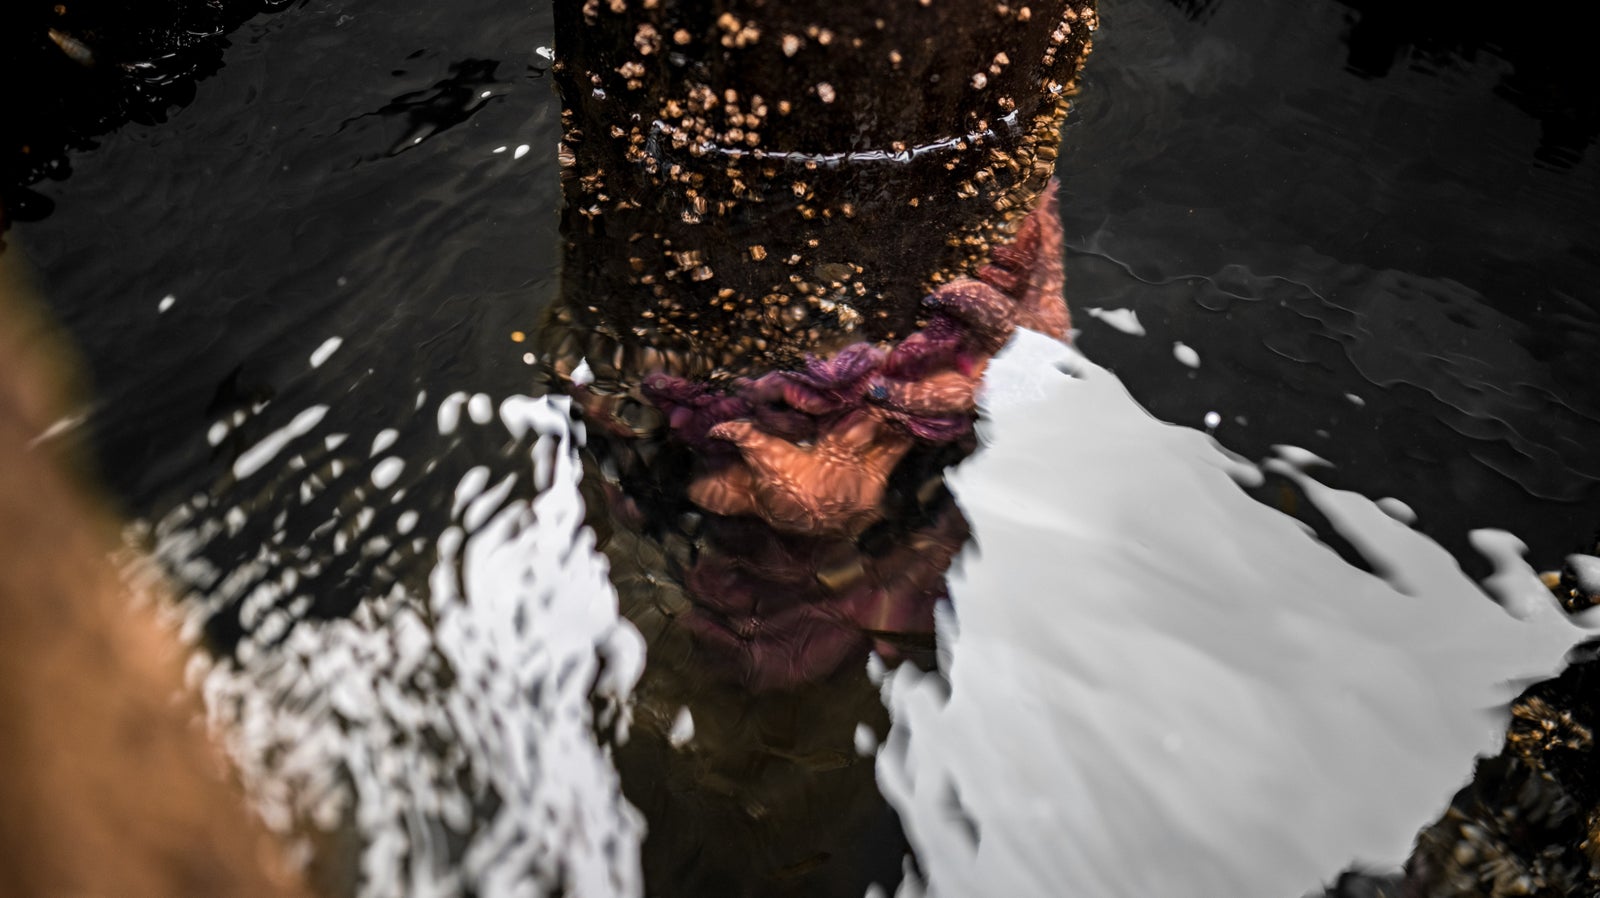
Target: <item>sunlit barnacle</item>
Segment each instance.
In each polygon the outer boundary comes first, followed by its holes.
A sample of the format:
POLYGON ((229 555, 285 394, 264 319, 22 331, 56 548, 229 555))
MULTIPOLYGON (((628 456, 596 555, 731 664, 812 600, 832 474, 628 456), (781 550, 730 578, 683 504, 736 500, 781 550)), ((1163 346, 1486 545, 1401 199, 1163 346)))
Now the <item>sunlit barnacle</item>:
POLYGON ((94 52, 88 45, 67 33, 52 27, 47 29, 47 35, 54 44, 71 60, 85 67, 93 67, 96 63, 96 58, 94 52))
POLYGON ((1526 756, 1544 753, 1558 749, 1587 750, 1594 746, 1593 734, 1589 728, 1574 718, 1570 710, 1554 708, 1541 697, 1533 696, 1517 702, 1513 705, 1511 722, 1506 735, 1507 744, 1520 754, 1526 756))

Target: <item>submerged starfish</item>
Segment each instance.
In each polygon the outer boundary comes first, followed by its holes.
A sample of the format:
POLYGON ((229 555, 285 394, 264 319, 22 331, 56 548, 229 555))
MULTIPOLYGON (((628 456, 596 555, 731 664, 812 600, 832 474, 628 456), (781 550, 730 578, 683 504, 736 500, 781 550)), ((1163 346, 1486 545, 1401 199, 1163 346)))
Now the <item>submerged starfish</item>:
POLYGON ((933 371, 960 365, 962 341, 959 325, 951 319, 944 316, 936 316, 927 327, 913 333, 896 345, 888 355, 883 371, 884 376, 905 380, 915 379, 933 371))
POLYGON ((858 405, 873 376, 883 365, 885 352, 869 343, 857 343, 847 347, 830 358, 809 357, 802 369, 770 372, 754 380, 735 381, 737 391, 757 406, 782 402, 794 409, 812 415, 827 415, 858 405))
POLYGON ((943 577, 969 532, 960 510, 950 502, 927 525, 898 535, 889 547, 870 551, 851 538, 792 535, 730 521, 708 523, 701 552, 684 577, 692 607, 679 619, 694 633, 703 661, 754 691, 792 688, 828 675, 852 659, 861 660, 874 642, 884 658, 898 658, 901 644, 925 638, 934 631, 934 606, 947 595, 943 577))
POLYGON ((709 436, 735 444, 741 459, 697 480, 688 488, 691 501, 711 512, 724 515, 757 515, 777 529, 792 533, 857 535, 881 516, 880 504, 890 472, 911 447, 912 439, 874 414, 862 410, 845 416, 823 431, 813 446, 802 446, 761 431, 752 420, 734 420, 712 427, 709 436))
POLYGON ((729 394, 708 384, 690 381, 680 377, 657 373, 646 377, 642 384, 642 393, 663 412, 671 429, 682 441, 695 448, 703 450, 713 448, 716 444, 708 435, 711 428, 720 423, 752 414, 751 404, 743 397, 729 394))
MULTIPOLYGON (((1052 183, 1008 244, 997 246, 976 276, 946 281, 924 299, 928 324, 895 344, 855 343, 827 357, 808 357, 802 367, 711 382, 658 373, 645 377, 640 395, 660 412, 672 439, 695 449, 702 472, 688 485, 688 500, 711 514, 683 582, 692 607, 680 618, 708 659, 753 689, 786 688, 825 677, 875 644, 887 657, 901 647, 920 647, 932 629, 933 608, 945 595, 944 574, 968 532, 953 504, 917 529, 900 533, 897 521, 885 526, 893 541, 857 538, 887 513, 884 502, 889 476, 918 440, 946 459, 974 448, 975 394, 988 363, 1020 325, 1065 340, 1070 322, 1062 294, 1061 232, 1052 183)), ((576 388, 586 413, 617 418, 622 425, 606 432, 643 440, 657 431, 626 420, 626 399, 576 388)))
POLYGON ((678 618, 694 639, 701 660, 727 678, 738 681, 752 692, 789 689, 826 678, 854 659, 863 659, 871 645, 871 637, 849 621, 800 605, 780 619, 757 616, 726 616, 700 608, 678 618))
POLYGON ((826 359, 810 357, 804 367, 799 370, 784 372, 783 376, 797 385, 805 387, 818 393, 843 398, 859 394, 864 382, 882 367, 885 353, 873 344, 863 342, 850 345, 826 359))
POLYGON ((999 350, 1009 339, 1017 324, 1018 306, 1011 298, 991 285, 980 280, 962 278, 942 285, 924 299, 924 305, 954 320, 960 327, 963 344, 973 351, 989 355, 999 350))
POLYGON ((1062 236, 1057 198, 1058 184, 1053 179, 1009 244, 996 247, 991 251, 991 264, 980 269, 977 277, 1008 294, 1019 306, 1015 324, 1059 339, 1065 339, 1070 326, 1070 317, 1062 295, 1064 276, 1062 253, 1062 236))
POLYGON ((903 414, 927 417, 968 416, 977 410, 975 395, 985 366, 984 362, 973 375, 954 370, 941 371, 913 381, 883 380, 876 384, 868 395, 876 403, 903 414))
POLYGON ((951 503, 944 508, 932 524, 907 534, 887 554, 872 560, 861 585, 840 597, 852 623, 878 636, 878 650, 886 657, 893 657, 892 646, 881 638, 886 635, 926 634, 934 631, 934 606, 948 595, 945 577, 955 556, 967 542, 970 532, 967 521, 955 504, 951 503))

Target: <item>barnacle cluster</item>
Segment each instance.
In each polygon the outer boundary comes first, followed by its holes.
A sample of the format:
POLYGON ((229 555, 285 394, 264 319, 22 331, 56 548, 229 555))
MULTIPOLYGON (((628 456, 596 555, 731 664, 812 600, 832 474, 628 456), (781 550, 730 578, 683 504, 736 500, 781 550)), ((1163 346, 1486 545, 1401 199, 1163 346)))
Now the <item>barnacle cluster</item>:
POLYGON ((916 6, 893 18, 841 7, 824 21, 809 21, 818 11, 731 3, 714 17, 662 0, 589 0, 574 17, 572 47, 558 47, 557 76, 567 99, 560 159, 566 186, 567 271, 557 320, 598 338, 664 353, 673 373, 693 378, 790 366, 805 356, 860 341, 902 337, 927 320, 919 300, 930 289, 977 267, 993 247, 1009 238, 1052 174, 1069 97, 1096 21, 1092 7, 1080 1, 996 6, 993 21, 951 22, 937 5, 916 6))

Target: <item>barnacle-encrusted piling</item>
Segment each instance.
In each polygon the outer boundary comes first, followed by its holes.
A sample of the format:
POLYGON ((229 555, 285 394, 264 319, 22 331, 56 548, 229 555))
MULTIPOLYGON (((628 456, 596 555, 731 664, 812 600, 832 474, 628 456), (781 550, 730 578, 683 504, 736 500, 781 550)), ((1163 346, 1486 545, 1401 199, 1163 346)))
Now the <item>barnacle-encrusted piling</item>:
POLYGON ((849 342, 901 338, 918 324, 920 299, 935 285, 970 270, 1031 206, 1052 173, 1069 97, 1097 20, 1088 0, 927 0, 893 5, 642 0, 571 0, 557 4, 557 76, 564 100, 563 145, 565 271, 555 333, 581 333, 580 348, 603 378, 614 360, 624 369, 644 367, 645 346, 656 364, 687 376, 780 367, 849 342))

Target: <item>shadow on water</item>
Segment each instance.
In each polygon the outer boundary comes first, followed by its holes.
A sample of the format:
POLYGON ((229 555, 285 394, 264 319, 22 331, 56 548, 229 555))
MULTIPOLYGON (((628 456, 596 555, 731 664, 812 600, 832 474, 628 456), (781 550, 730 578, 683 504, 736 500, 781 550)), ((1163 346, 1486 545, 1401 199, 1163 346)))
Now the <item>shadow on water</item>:
MULTIPOLYGON (((404 126, 386 155, 392 156, 411 149, 439 133, 468 121, 480 108, 493 100, 494 92, 491 88, 499 83, 495 75, 499 63, 493 60, 468 59, 449 64, 449 76, 425 90, 409 92, 398 96, 374 112, 365 113, 341 123, 339 131, 372 126, 367 119, 380 119, 379 127, 386 127, 382 120, 394 120, 404 126)), ((392 74, 398 78, 408 73, 398 68, 392 74)), ((410 58, 422 56, 425 51, 414 51, 410 58)))

